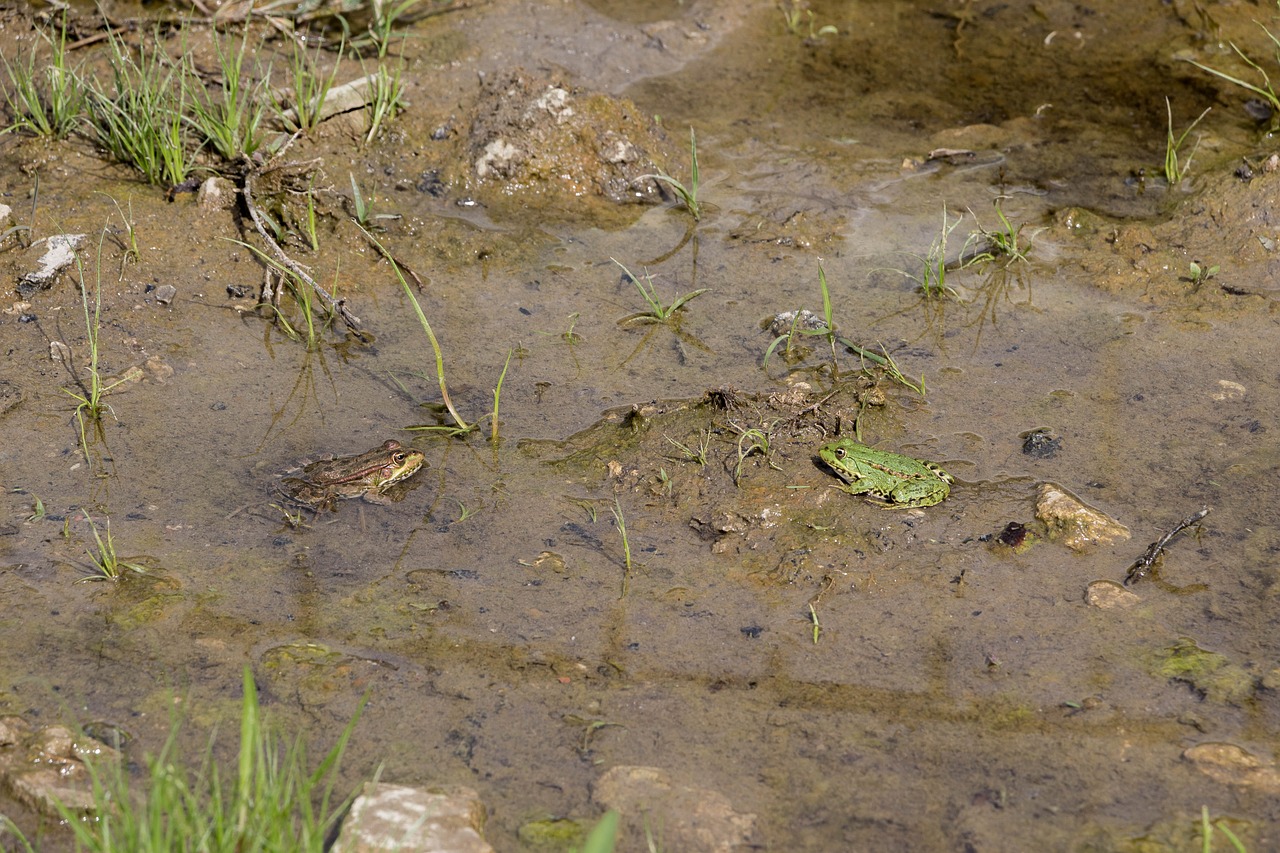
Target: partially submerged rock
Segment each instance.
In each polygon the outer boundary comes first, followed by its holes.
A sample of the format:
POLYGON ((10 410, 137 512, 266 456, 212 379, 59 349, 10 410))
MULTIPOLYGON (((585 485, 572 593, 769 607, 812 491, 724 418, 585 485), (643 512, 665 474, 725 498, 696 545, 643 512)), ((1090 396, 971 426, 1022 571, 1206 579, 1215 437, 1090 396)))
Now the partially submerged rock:
POLYGON ((693 853, 727 853, 731 851, 754 849, 756 815, 736 811, 726 797, 716 791, 677 783, 661 768, 638 766, 618 766, 607 771, 594 784, 593 799, 603 807, 617 810, 625 817, 633 818, 638 830, 643 816, 650 826, 661 827, 665 848, 693 853))
POLYGON ((87 235, 81 234, 58 234, 49 236, 46 240, 46 251, 38 260, 38 268, 22 276, 19 280, 19 291, 28 293, 35 290, 49 288, 60 271, 75 262, 75 250, 87 235))
POLYGON ((1231 743, 1202 743, 1183 751, 1183 758, 1190 762, 1202 773, 1219 783, 1240 787, 1251 787, 1271 795, 1280 794, 1280 775, 1273 762, 1260 759, 1243 748, 1231 743))
POLYGON ((1241 705, 1253 695, 1256 685, 1256 679, 1239 665, 1232 663, 1223 655, 1200 648, 1194 641, 1184 638, 1162 652, 1156 664, 1157 674, 1169 679, 1186 683, 1208 700, 1241 705))
POLYGON ((1078 551, 1092 544, 1108 544, 1119 539, 1127 539, 1131 536, 1128 528, 1096 509, 1091 507, 1061 487, 1051 483, 1043 483, 1038 487, 1036 503, 1036 516, 1048 527, 1050 538, 1078 551))
POLYGON ((332 850, 336 853, 377 853, 381 851, 447 851, 451 853, 492 853, 493 849, 482 837, 485 810, 475 790, 460 786, 426 789, 379 783, 367 783, 352 805, 332 850))
POLYGON ((557 79, 515 70, 491 78, 483 84, 468 140, 469 180, 477 189, 496 188, 503 194, 536 204, 563 204, 585 197, 602 197, 616 203, 661 201, 663 192, 654 180, 642 177, 659 172, 654 156, 666 162, 668 145, 661 129, 628 100, 580 90, 557 79))
POLYGON ((58 802, 73 812, 91 812, 94 807, 92 779, 85 761, 89 759, 112 762, 120 761, 120 752, 105 744, 85 736, 79 736, 66 726, 56 725, 36 729, 19 717, 0 717, 0 789, 32 810, 50 817, 59 818, 58 802))
POLYGON ((1089 584, 1086 589, 1085 598, 1087 604, 1104 610, 1113 609, 1128 609, 1141 601, 1140 597, 1120 584, 1109 580, 1098 580, 1089 584))

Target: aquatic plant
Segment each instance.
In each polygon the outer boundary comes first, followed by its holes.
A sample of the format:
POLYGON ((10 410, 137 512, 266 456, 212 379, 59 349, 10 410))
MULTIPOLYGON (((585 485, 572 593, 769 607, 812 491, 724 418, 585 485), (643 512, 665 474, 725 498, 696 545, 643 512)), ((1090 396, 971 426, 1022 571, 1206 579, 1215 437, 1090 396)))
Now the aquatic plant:
MULTIPOLYGON (((1024 225, 1013 226, 1002 209, 1003 195, 993 200, 999 227, 988 231, 978 223, 977 229, 970 234, 961 253, 961 264, 965 267, 985 263, 1003 258, 1013 261, 1027 261, 1026 253, 1030 250, 1029 241, 1025 244, 1020 241, 1024 225)), ((975 224, 978 218, 974 214, 975 224)))
POLYGON ((616 810, 609 810, 600 819, 589 832, 580 853, 613 853, 615 847, 620 815, 616 810))
POLYGON ((917 383, 910 380, 901 372, 896 363, 881 346, 881 352, 877 353, 838 335, 834 317, 829 285, 821 259, 818 263, 818 275, 823 307, 822 317, 810 327, 802 327, 801 323, 806 317, 813 318, 809 312, 793 311, 790 325, 786 331, 777 335, 766 349, 761 365, 767 372, 769 359, 780 345, 786 344, 783 350, 784 358, 791 359, 797 337, 820 337, 826 339, 831 353, 832 373, 838 377, 839 369, 837 346, 842 346, 859 357, 862 363, 862 371, 867 372, 866 362, 871 362, 881 368, 890 379, 924 396, 925 390, 923 378, 917 383))
POLYGON ((81 579, 81 582, 92 581, 117 581, 126 571, 144 574, 148 571, 142 564, 120 558, 116 553, 114 541, 110 529, 110 519, 106 521, 105 539, 100 535, 97 525, 86 510, 84 516, 90 527, 95 543, 95 550, 86 549, 86 553, 99 573, 81 579))
POLYGON ((637 177, 636 181, 651 179, 664 182, 673 190, 695 220, 700 220, 701 208, 697 198, 699 188, 700 178, 696 139, 696 135, 691 125, 690 129, 691 169, 690 182, 688 186, 659 168, 658 174, 648 174, 637 177))
POLYGON ((376 2, 371 4, 372 17, 369 23, 365 34, 352 39, 352 47, 357 50, 367 45, 373 45, 376 49, 376 55, 380 60, 386 56, 393 38, 396 34, 396 27, 418 17, 409 13, 423 0, 402 0, 397 3, 376 2))
POLYGON ((1163 171, 1167 182, 1171 188, 1179 184, 1190 170, 1191 162, 1200 141, 1199 136, 1195 145, 1187 156, 1185 163, 1179 163, 1179 151, 1187 136, 1200 122, 1211 109, 1211 107, 1205 109, 1180 135, 1175 138, 1173 127, 1173 119, 1170 99, 1166 96, 1167 126, 1167 136, 1165 158, 1163 171))
POLYGON ((1196 288, 1205 282, 1215 277, 1220 270, 1219 265, 1203 266, 1194 260, 1189 263, 1189 275, 1186 279, 1196 288))
POLYGON ((452 434, 464 434, 475 428, 475 424, 468 424, 456 410, 448 393, 445 376, 442 350, 427 318, 394 257, 368 230, 361 226, 361 230, 390 264, 405 294, 408 298, 432 348, 435 358, 436 373, 443 401, 447 410, 454 420, 456 426, 444 428, 452 434))
POLYGON ((1212 853, 1212 837, 1215 829, 1223 834, 1236 853, 1247 853, 1245 845, 1230 829, 1221 818, 1211 820, 1207 804, 1202 806, 1199 827, 1202 842, 1201 853, 1212 853))
POLYGON ((493 407, 490 418, 491 418, 491 441, 497 442, 499 437, 499 410, 501 389, 507 373, 514 350, 509 349, 503 368, 499 376, 493 392, 493 407))
POLYGON ((835 35, 839 32, 838 28, 832 25, 825 25, 815 30, 815 13, 798 0, 788 0, 777 5, 782 14, 787 30, 791 35, 802 36, 801 23, 807 20, 808 28, 808 39, 812 41, 827 35, 835 35))
POLYGON ((742 474, 742 469, 747 458, 758 453, 764 457, 768 465, 776 470, 780 470, 769 458, 771 443, 769 431, 773 425, 762 428, 753 427, 744 428, 730 422, 730 426, 739 436, 737 444, 737 461, 734 471, 733 477, 735 485, 739 485, 742 474))
POLYGON ((611 258, 633 284, 649 307, 648 311, 634 313, 620 320, 619 325, 626 325, 650 323, 671 323, 686 303, 709 290, 706 288, 698 289, 679 296, 670 304, 664 306, 658 297, 652 275, 646 271, 643 281, 620 262, 611 258))
MULTIPOLYGON (((79 252, 75 254, 89 356, 86 380, 73 373, 74 390, 65 387, 60 389, 78 402, 74 411, 79 429, 80 444, 87 462, 91 463, 87 441, 86 422, 93 424, 97 432, 101 435, 101 419, 104 412, 110 410, 110 406, 103 401, 106 394, 126 380, 127 376, 105 384, 99 369, 99 346, 102 294, 100 279, 104 231, 99 240, 97 260, 95 268, 95 298, 92 312, 90 311, 87 287, 82 259, 79 252)), ((68 361, 67 368, 72 369, 68 361)))
POLYGON ((684 459, 705 467, 708 461, 708 451, 712 433, 706 429, 700 429, 698 443, 696 448, 692 448, 667 436, 666 440, 680 451, 684 459))
POLYGON ((365 142, 372 142, 380 133, 384 121, 404 108, 403 97, 403 84, 401 78, 404 62, 400 62, 392 74, 381 64, 369 78, 369 92, 367 96, 367 108, 370 114, 370 128, 365 142))
MULTIPOLYGON (((1271 109, 1273 126, 1280 118, 1280 96, 1276 92, 1265 69, 1252 59, 1233 43, 1229 42, 1230 47, 1246 64, 1258 74, 1260 81, 1256 84, 1248 82, 1225 72, 1190 59, 1185 60, 1200 69, 1252 92, 1267 102, 1271 109)), ((1275 60, 1280 64, 1280 40, 1265 25, 1258 24, 1275 48, 1275 60)))
POLYGON ((199 771, 194 773, 178 757, 179 722, 175 720, 160 752, 146 760, 146 796, 133 794, 126 766, 117 761, 87 759, 96 807, 90 819, 59 805, 61 817, 74 833, 77 849, 97 853, 127 850, 137 853, 155 853, 191 849, 220 853, 246 850, 321 851, 355 794, 336 801, 334 795, 341 759, 368 697, 364 698, 337 741, 313 771, 308 769, 302 734, 284 746, 262 716, 252 672, 247 666, 243 673, 239 747, 236 765, 228 773, 213 757, 214 738, 210 737, 199 771))
POLYGON ((620 598, 625 597, 628 591, 630 578, 632 570, 632 558, 626 524, 622 509, 617 498, 615 498, 611 511, 617 529, 621 538, 624 554, 624 572, 620 598))
POLYGON ((140 259, 140 255, 135 224, 133 219, 132 198, 127 199, 128 215, 120 206, 117 199, 98 190, 98 194, 106 196, 114 205, 123 223, 126 239, 120 242, 123 252, 121 263, 121 281, 123 277, 123 271, 129 260, 137 263, 140 259))
POLYGON ((339 72, 346 45, 345 41, 340 45, 331 71, 326 75, 319 71, 319 61, 323 47, 318 45, 312 54, 308 55, 305 47, 294 40, 288 72, 291 85, 287 108, 282 100, 273 95, 273 103, 278 116, 284 124, 292 130, 310 134, 324 117, 324 104, 339 72))
POLYGON ((0 132, 21 130, 52 139, 65 139, 86 114, 85 86, 76 69, 67 67, 66 34, 66 14, 64 10, 56 36, 43 29, 39 31, 39 37, 49 45, 51 52, 48 59, 37 61, 35 44, 23 61, 0 57, 12 87, 5 94, 13 122, 0 132))

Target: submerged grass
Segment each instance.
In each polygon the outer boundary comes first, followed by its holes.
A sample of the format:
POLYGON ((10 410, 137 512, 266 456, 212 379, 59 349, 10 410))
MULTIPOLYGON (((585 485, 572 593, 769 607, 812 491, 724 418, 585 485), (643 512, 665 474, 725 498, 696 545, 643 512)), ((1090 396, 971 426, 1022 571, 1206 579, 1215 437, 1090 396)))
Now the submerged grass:
POLYGON ((690 181, 688 186, 659 168, 658 174, 648 174, 639 176, 636 181, 650 179, 664 182, 673 190, 695 220, 700 220, 702 208, 697 199, 700 181, 700 177, 695 130, 690 126, 691 171, 690 181))
POLYGON ((110 520, 106 520, 105 539, 100 535, 98 527, 88 512, 84 510, 84 516, 90 527, 95 543, 95 550, 85 550, 99 574, 87 576, 80 581, 118 581, 126 572, 147 573, 147 568, 141 564, 118 557, 110 528, 110 520))
POLYGON ((1201 849, 1202 853, 1211 853, 1213 848, 1212 839, 1215 829, 1223 834, 1235 853, 1247 853, 1245 845, 1221 820, 1211 820, 1208 807, 1203 805, 1201 811, 1200 830, 1202 842, 1201 849))
POLYGON ((244 671, 238 759, 231 773, 220 767, 213 756, 213 739, 207 746, 201 768, 194 773, 182 764, 177 754, 177 722, 159 753, 147 760, 146 792, 140 794, 131 789, 126 768, 117 763, 90 761, 96 814, 87 820, 63 807, 58 810, 75 835, 76 848, 93 853, 152 853, 196 849, 213 853, 238 853, 245 850, 324 851, 326 837, 335 829, 352 797, 334 800, 338 769, 345 748, 363 709, 364 700, 330 751, 314 770, 308 770, 302 735, 284 746, 262 717, 251 670, 244 671))
POLYGON ((631 314, 619 321, 619 325, 652 324, 672 323, 677 319, 677 314, 689 301, 707 292, 707 288, 698 289, 681 295, 668 305, 664 305, 659 298, 653 280, 653 276, 646 271, 643 280, 635 275, 624 265, 615 259, 611 258, 637 289, 648 306, 648 310, 631 314))
POLYGON ((105 384, 99 369, 99 342, 101 323, 102 289, 100 280, 104 231, 99 240, 96 269, 95 295, 91 312, 81 253, 76 252, 76 260, 89 355, 86 379, 74 378, 76 390, 65 388, 60 389, 76 401, 75 416, 78 425, 80 444, 87 462, 91 464, 87 437, 86 424, 92 424, 100 435, 102 415, 111 408, 103 399, 113 389, 125 381, 126 376, 105 384))
POLYGON ((1167 137, 1165 159, 1163 171, 1167 182, 1171 188, 1180 183, 1190 170, 1191 163, 1200 141, 1199 137, 1184 162, 1180 162, 1179 154, 1180 149, 1186 138, 1209 112, 1211 107, 1205 109, 1179 136, 1175 137, 1173 126, 1173 119, 1170 99, 1166 95, 1167 127, 1167 137))
POLYGON ((819 282, 823 307, 822 317, 811 327, 800 327, 808 312, 794 311, 789 329, 775 337, 766 350, 762 362, 762 367, 767 371, 770 357, 782 346, 784 358, 791 359, 794 355, 797 337, 820 337, 826 340, 830 350, 833 376, 839 376, 837 347, 842 346, 859 357, 862 371, 868 372, 867 361, 875 364, 893 381, 925 396, 925 385, 923 376, 919 382, 914 382, 904 375, 882 345, 880 354, 856 344, 841 336, 837 332, 829 286, 823 265, 820 260, 818 266, 819 282))
MULTIPOLYGON (((457 411, 448 393, 444 369, 444 363, 442 350, 426 316, 402 272, 400 266, 388 250, 362 225, 361 230, 390 264, 405 294, 408 298, 430 343, 435 357, 436 373, 443 401, 456 426, 444 428, 451 433, 464 434, 476 428, 476 424, 468 424, 457 411)), ((495 400, 495 421, 496 419, 496 398, 495 400)))
MULTIPOLYGON (((1027 262, 1027 253, 1030 249, 1030 240, 1022 241, 1023 225, 1013 226, 1002 208, 1004 197, 1000 195, 993 202, 999 227, 989 230, 984 228, 979 224, 976 230, 971 232, 962 250, 960 263, 962 267, 978 265, 1002 259, 1027 262)), ((976 222, 978 217, 970 211, 976 222)), ((943 239, 943 247, 945 251, 945 233, 943 239)))
POLYGON ((629 584, 633 566, 631 550, 624 516, 619 500, 615 498, 611 511, 622 542, 624 554, 624 573, 622 582, 620 598, 626 597, 629 589, 629 584))
MULTIPOLYGON (((1275 90, 1265 69, 1246 54, 1232 42, 1228 42, 1231 48, 1258 76, 1258 83, 1253 83, 1193 60, 1185 60, 1200 69, 1254 93, 1267 102, 1272 111, 1272 127, 1280 120, 1280 97, 1275 90)), ((1280 64, 1280 40, 1265 25, 1257 23, 1274 46, 1276 62, 1280 64)))

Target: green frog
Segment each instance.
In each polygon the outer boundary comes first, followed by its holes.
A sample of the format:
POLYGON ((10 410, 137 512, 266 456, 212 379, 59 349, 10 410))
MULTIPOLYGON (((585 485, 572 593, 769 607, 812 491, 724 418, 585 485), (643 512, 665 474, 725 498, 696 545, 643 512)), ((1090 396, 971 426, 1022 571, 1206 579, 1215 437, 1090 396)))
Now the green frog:
POLYGON ((424 454, 419 451, 405 448, 397 440, 389 439, 376 448, 362 454, 319 461, 306 465, 297 475, 283 478, 277 486, 283 496, 294 502, 313 509, 336 509, 337 500, 360 498, 372 503, 385 504, 397 499, 386 494, 389 487, 406 479, 418 471, 424 465, 424 454))
POLYGON ((892 452, 877 450, 850 439, 841 439, 822 446, 819 450, 819 457, 847 484, 839 487, 851 494, 867 494, 884 499, 883 508, 927 507, 938 504, 948 496, 953 478, 935 464, 892 452))

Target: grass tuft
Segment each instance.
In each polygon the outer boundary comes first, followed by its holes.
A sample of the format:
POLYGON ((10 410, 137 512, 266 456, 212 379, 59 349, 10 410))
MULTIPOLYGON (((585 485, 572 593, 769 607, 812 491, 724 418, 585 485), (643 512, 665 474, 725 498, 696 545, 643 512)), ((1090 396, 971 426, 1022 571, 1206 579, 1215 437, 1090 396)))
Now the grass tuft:
POLYGON ((51 48, 49 59, 37 61, 37 49, 34 45, 23 61, 0 57, 11 84, 11 90, 5 94, 13 122, 2 131, 22 130, 45 138, 64 139, 74 130, 86 114, 85 86, 76 69, 67 67, 66 30, 66 16, 64 12, 56 36, 42 30, 39 35, 51 48))
POLYGON ((185 60, 175 62, 166 55, 160 44, 158 32, 139 49, 139 57, 135 60, 120 36, 109 30, 110 59, 113 75, 112 85, 106 87, 96 77, 87 84, 89 117, 100 145, 118 161, 135 166, 151 184, 172 186, 182 183, 190 171, 194 148, 188 136, 187 100, 191 85, 184 79, 188 71, 185 60))
POLYGON ((639 312, 623 318, 618 324, 624 326, 636 324, 671 323, 675 321, 678 312, 691 300, 708 291, 707 288, 698 289, 679 296, 670 304, 664 306, 658 297, 652 275, 646 271, 643 281, 617 260, 611 258, 633 284, 649 307, 648 311, 639 312))
POLYGON ((117 554, 108 519, 106 523, 104 539, 94 521, 86 510, 84 516, 90 527, 95 543, 95 549, 85 551, 99 573, 82 578, 80 582, 97 581, 118 581, 127 571, 143 574, 147 573, 147 568, 141 564, 120 558, 117 554))
POLYGON ((252 850, 323 852, 326 838, 336 828, 352 797, 334 801, 339 764, 367 698, 314 771, 308 769, 302 735, 284 746, 262 716, 251 670, 244 668, 238 758, 230 773, 215 761, 211 738, 199 770, 194 773, 182 764, 177 754, 177 722, 159 753, 146 760, 146 790, 141 795, 131 789, 127 768, 116 762, 87 761, 93 781, 95 813, 88 819, 59 806, 62 818, 72 830, 78 850, 99 853, 127 850, 148 853, 179 850, 197 850, 224 853, 252 850))
POLYGON ((220 157, 229 162, 256 152, 262 145, 262 121, 265 115, 264 80, 249 84, 244 65, 250 28, 245 26, 238 47, 232 50, 214 30, 214 41, 221 77, 215 94, 200 85, 193 75, 186 76, 183 81, 192 82, 196 90, 188 95, 192 106, 192 121, 198 132, 220 157))

